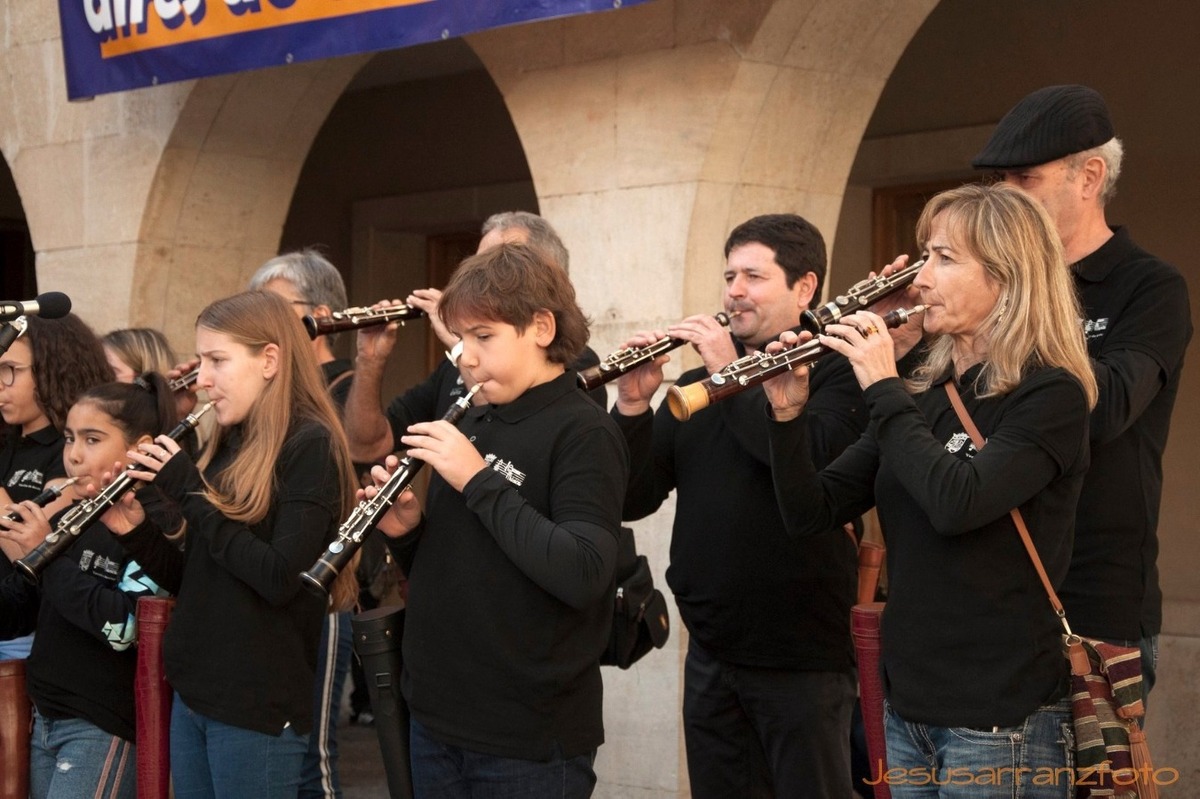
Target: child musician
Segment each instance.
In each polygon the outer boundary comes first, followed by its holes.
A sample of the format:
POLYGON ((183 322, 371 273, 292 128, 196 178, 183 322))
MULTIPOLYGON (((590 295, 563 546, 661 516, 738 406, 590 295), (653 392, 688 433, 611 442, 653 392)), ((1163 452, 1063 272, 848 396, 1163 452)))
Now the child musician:
MULTIPOLYGON (((604 411, 577 388, 575 374, 565 370, 587 341, 587 325, 566 274, 536 249, 507 243, 463 261, 442 296, 438 314, 464 345, 458 364, 468 383, 481 386, 476 405, 456 427, 445 420, 411 425, 402 440, 410 455, 434 467, 424 519, 413 495, 406 491, 379 524, 410 582, 403 650, 403 691, 411 712, 411 750, 414 792, 420 797, 464 797, 485 783, 499 795, 588 797, 595 783, 593 760, 603 739, 600 658, 608 636, 619 518, 628 474, 628 459, 622 437, 604 411)), ((384 481, 388 471, 376 466, 372 477, 384 481)))
MULTIPOLYGON (((349 510, 353 495, 353 470, 339 422, 311 348, 289 305, 274 294, 251 291, 213 302, 196 319, 196 350, 201 362, 197 384, 212 399, 219 428, 195 464, 166 436, 129 454, 142 467, 131 474, 154 484, 180 507, 187 524, 185 549, 136 523, 135 508, 127 508, 131 524, 109 524, 156 581, 178 596, 163 646, 166 675, 176 694, 171 721, 171 762, 176 799, 196 797, 295 797, 312 720, 314 665, 326 601, 302 590, 299 575, 316 560, 349 510)), ((357 592, 349 569, 333 586, 338 601, 357 592)))

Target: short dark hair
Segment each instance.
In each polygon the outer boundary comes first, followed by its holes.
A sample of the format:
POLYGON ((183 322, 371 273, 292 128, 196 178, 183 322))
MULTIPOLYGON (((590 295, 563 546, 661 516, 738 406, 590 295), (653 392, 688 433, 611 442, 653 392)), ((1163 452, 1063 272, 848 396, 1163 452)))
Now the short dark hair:
POLYGON ((556 336, 546 350, 549 362, 566 365, 574 361, 586 345, 589 336, 588 321, 577 303, 574 289, 565 270, 553 262, 545 250, 535 246, 506 243, 464 260, 454 273, 439 302, 438 312, 443 322, 452 328, 467 319, 491 320, 511 324, 521 333, 532 323, 536 313, 544 310, 552 313, 556 323, 556 336))
POLYGON ((819 230, 804 218, 794 214, 767 214, 754 217, 739 225, 731 232, 725 244, 724 251, 726 259, 734 248, 751 243, 763 244, 775 253, 775 260, 785 272, 788 288, 792 287, 804 274, 811 272, 816 276, 817 282, 814 297, 820 297, 826 273, 827 256, 825 242, 819 230))

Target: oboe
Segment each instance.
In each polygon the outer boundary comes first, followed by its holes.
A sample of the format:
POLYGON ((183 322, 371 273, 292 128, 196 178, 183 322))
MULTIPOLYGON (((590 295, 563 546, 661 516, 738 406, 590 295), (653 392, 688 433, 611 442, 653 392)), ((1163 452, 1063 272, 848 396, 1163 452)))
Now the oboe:
POLYGON ((801 315, 801 327, 815 335, 821 333, 828 324, 834 323, 845 316, 863 309, 882 298, 891 294, 911 284, 926 260, 922 259, 888 276, 879 276, 861 281, 853 286, 843 295, 839 295, 832 301, 815 309, 804 311, 801 315))
POLYGON ((199 368, 197 368, 179 377, 168 381, 168 386, 170 391, 174 392, 189 388, 198 381, 199 368))
POLYGON ((385 308, 375 309, 363 307, 354 307, 334 312, 329 317, 316 317, 309 315, 303 317, 303 322, 310 338, 314 339, 321 335, 352 329, 389 323, 395 321, 402 323, 427 315, 419 308, 405 304, 385 308))
MULTIPOLYGON (((137 483, 137 479, 130 475, 130 471, 137 469, 137 465, 131 464, 94 497, 82 501, 68 510, 42 542, 25 556, 13 563, 28 581, 37 585, 41 573, 49 563, 68 549, 74 540, 137 483)), ((169 437, 177 442, 197 426, 199 420, 212 406, 211 401, 190 414, 168 433, 169 437)))
MULTIPOLYGON (((729 364, 702 381, 684 386, 673 386, 668 390, 666 401, 671 412, 679 421, 686 421, 698 411, 717 401, 726 398, 804 364, 811 364, 834 350, 815 339, 775 354, 759 352, 741 358, 729 364)), ((925 306, 918 305, 910 309, 897 309, 883 316, 884 324, 890 328, 905 324, 911 317, 924 312, 925 306)))
MULTIPOLYGON (((79 477, 72 477, 65 481, 54 486, 48 486, 30 501, 40 507, 44 507, 59 498, 67 487, 75 483, 79 477)), ((16 521, 22 518, 18 512, 12 512, 1 518, 7 521, 16 521)))
MULTIPOLYGON (((686 343, 683 339, 665 337, 651 344, 640 347, 628 347, 613 352, 597 365, 588 368, 578 373, 577 377, 579 386, 587 392, 618 378, 623 374, 657 357, 681 346, 686 343)), ((719 312, 713 317, 723 326, 728 326, 730 319, 740 314, 739 310, 729 314, 719 312)))
MULTIPOLYGON (((368 535, 399 496, 410 485, 417 474, 424 465, 423 461, 406 456, 400 461, 396 470, 383 485, 379 487, 374 497, 362 500, 339 529, 335 539, 312 567, 299 575, 307 587, 326 594, 339 573, 346 568, 368 535)), ((442 419, 456 425, 463 417, 481 385, 477 384, 451 406, 442 419)))

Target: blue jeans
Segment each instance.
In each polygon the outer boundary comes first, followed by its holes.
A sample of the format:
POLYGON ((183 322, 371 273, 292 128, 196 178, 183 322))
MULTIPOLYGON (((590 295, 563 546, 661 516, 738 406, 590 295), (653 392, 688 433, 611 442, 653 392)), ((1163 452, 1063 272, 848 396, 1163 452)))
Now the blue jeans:
POLYGON ((423 799, 548 799, 560 797, 564 799, 586 799, 591 796, 596 780, 593 768, 595 751, 567 759, 561 757, 545 762, 533 761, 482 754, 443 744, 433 739, 425 728, 413 719, 410 726, 410 751, 414 795, 423 799))
POLYGON ((297 795, 302 760, 308 744, 308 735, 299 735, 289 726, 278 737, 214 721, 189 709, 176 693, 173 703, 170 732, 172 779, 176 799, 204 799, 254 797, 258 799, 294 799, 297 795))
POLYGON ((352 645, 351 612, 339 612, 325 615, 317 657, 316 678, 314 688, 314 712, 313 729, 309 736, 309 744, 303 760, 299 796, 303 799, 339 799, 342 795, 338 773, 338 750, 336 732, 344 685, 350 666, 352 645))
POLYGON ((686 657, 683 714, 688 771, 693 799, 819 797, 826 799, 848 799, 851 795, 850 732, 855 693, 855 678, 849 673, 751 667, 728 663, 716 658, 692 639, 686 657))
POLYGON ((30 759, 30 798, 35 799, 76 799, 80 797, 102 797, 106 799, 136 799, 136 761, 134 744, 104 731, 89 722, 79 719, 47 719, 35 710, 30 759))
POLYGON ((877 765, 873 765, 871 781, 885 779, 895 799, 937 798, 942 799, 1072 799, 1075 793, 1073 783, 1073 735, 1069 700, 1065 698, 1057 703, 1040 708, 1016 726, 985 729, 940 727, 904 721, 887 703, 884 710, 888 771, 881 775, 877 765))

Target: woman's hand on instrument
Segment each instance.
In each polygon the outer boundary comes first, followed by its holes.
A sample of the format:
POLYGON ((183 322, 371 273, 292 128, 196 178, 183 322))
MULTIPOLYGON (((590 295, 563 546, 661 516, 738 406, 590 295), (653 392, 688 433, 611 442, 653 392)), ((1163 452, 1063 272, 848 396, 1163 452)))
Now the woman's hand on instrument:
POLYGON ((405 302, 412 307, 418 308, 426 313, 432 330, 447 351, 452 349, 459 339, 456 335, 450 332, 439 317, 437 310, 442 292, 436 288, 416 289, 406 298, 405 302))
POLYGON ((5 506, 0 517, 0 550, 12 560, 24 557, 42 542, 51 531, 49 521, 43 509, 34 502, 26 501, 5 506), (20 517, 15 520, 7 520, 2 517, 11 513, 15 513, 20 517))
POLYGON ((134 468, 129 472, 132 476, 144 482, 152 482, 163 467, 174 456, 181 451, 180 445, 166 435, 160 435, 152 442, 145 442, 126 452, 134 468))
MULTIPOLYGON (((360 361, 376 363, 381 366, 387 359, 395 345, 398 330, 400 326, 400 322, 390 322, 385 325, 369 325, 358 329, 356 339, 356 356, 360 361)), ((406 304, 398 299, 380 301, 369 307, 374 310, 384 309, 406 304)))
MULTIPOLYGON (((623 374, 616 382, 617 390, 616 407, 619 413, 628 416, 637 416, 649 409, 651 399, 663 381, 663 367, 670 359, 669 355, 664 354, 623 374)), ((638 349, 650 346, 668 335, 660 330, 638 332, 622 345, 622 349, 638 349)))
POLYGON ((860 385, 864 389, 880 380, 898 376, 895 363, 894 345, 882 318, 878 314, 863 310, 847 316, 838 322, 827 326, 825 332, 819 338, 822 344, 846 356, 850 362, 860 385))
MULTIPOLYGON (((419 524, 421 516, 421 510, 416 496, 409 488, 405 488, 378 522, 377 527, 388 537, 396 538, 407 534, 419 524)), ((373 466, 370 473, 373 484, 357 491, 357 501, 374 499, 380 488, 398 468, 399 460, 395 455, 388 455, 383 466, 377 465, 373 466)))
POLYGON ((461 492, 469 480, 488 465, 475 447, 455 425, 445 420, 438 420, 409 426, 407 434, 401 437, 401 442, 407 449, 408 456, 422 460, 432 467, 456 490, 461 492))
MULTIPOLYGON (((101 521, 114 535, 122 536, 130 532, 143 522, 145 518, 145 514, 142 504, 136 499, 135 491, 129 490, 99 517, 101 521)), ((101 478, 102 486, 107 487, 124 470, 124 466, 119 462, 115 462, 112 470, 104 473, 101 478)), ((95 486, 89 485, 86 490, 89 496, 94 496, 96 492, 95 486)))
MULTIPOLYGON (((898 360, 903 357, 922 340, 923 332, 921 317, 917 315, 904 324, 889 330, 894 346, 894 357, 898 360)), ((881 298, 869 306, 870 311, 882 317, 892 311, 903 308, 910 308, 920 303, 920 291, 911 283, 903 289, 881 298)), ((887 277, 904 268, 908 265, 909 258, 908 254, 902 254, 881 270, 880 276, 887 277)))
MULTIPOLYGON (((771 405, 773 417, 780 422, 789 421, 799 416, 807 401, 809 394, 809 377, 810 365, 805 364, 783 373, 763 383, 764 391, 771 405)), ((811 340, 813 334, 806 332, 798 334, 791 331, 784 331, 776 341, 769 342, 764 349, 766 354, 773 355, 811 340)))
POLYGON ((716 372, 736 359, 738 355, 728 330, 712 315, 693 315, 668 328, 667 332, 669 336, 689 342, 700 355, 709 374, 716 372))

